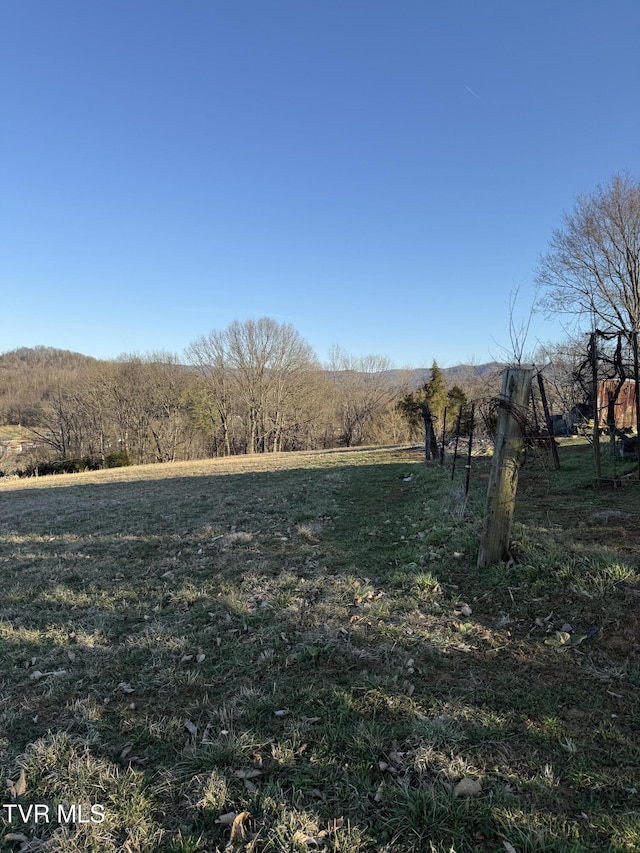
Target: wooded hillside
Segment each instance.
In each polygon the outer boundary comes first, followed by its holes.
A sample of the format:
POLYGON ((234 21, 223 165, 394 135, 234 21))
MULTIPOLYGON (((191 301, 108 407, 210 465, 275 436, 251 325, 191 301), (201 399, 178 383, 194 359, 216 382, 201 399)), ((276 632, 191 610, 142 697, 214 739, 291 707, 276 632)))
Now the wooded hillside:
MULTIPOLYGON (((3 473, 26 472, 45 463, 63 463, 61 470, 75 470, 74 466, 105 467, 247 453, 313 449, 379 443, 407 443, 419 438, 415 427, 396 405, 403 396, 426 381, 430 369, 397 370, 382 356, 353 357, 336 348, 330 364, 321 366, 312 350, 291 327, 265 318, 231 326, 194 342, 182 358, 166 352, 124 355, 113 361, 98 360, 78 353, 46 347, 22 348, 0 355, 0 423, 18 428, 0 430, 0 469, 3 473)), ((485 392, 498 365, 484 365, 477 368, 461 366, 442 370, 446 383, 462 385, 472 396, 485 392)))

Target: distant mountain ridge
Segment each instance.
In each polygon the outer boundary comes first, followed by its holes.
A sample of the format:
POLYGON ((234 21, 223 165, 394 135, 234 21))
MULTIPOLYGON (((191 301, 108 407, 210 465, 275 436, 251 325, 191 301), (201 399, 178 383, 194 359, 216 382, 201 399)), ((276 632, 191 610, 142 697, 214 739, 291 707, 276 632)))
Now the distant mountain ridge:
POLYGON ((43 368, 71 369, 97 363, 98 359, 75 352, 58 348, 43 346, 22 347, 9 351, 0 354, 0 369, 43 368))
MULTIPOLYGON (((114 361, 116 359, 99 359, 72 351, 40 345, 33 347, 21 347, 17 349, 0 353, 0 369, 67 369, 82 368, 91 364, 114 361)), ((476 365, 470 364, 461 364, 441 369, 447 385, 451 385, 470 377, 487 378, 501 371, 505 365, 495 361, 476 365)), ((427 367, 405 369, 393 368, 383 372, 392 379, 407 380, 410 385, 418 387, 430 379, 431 369, 427 367)))
MULTIPOLYGON (((500 373, 506 365, 502 363, 493 361, 477 365, 469 364, 461 364, 441 369, 445 383, 450 386, 470 378, 488 379, 500 373)), ((408 370, 394 369, 384 372, 393 377, 408 377, 409 385, 421 386, 431 378, 431 368, 413 368, 408 370)))

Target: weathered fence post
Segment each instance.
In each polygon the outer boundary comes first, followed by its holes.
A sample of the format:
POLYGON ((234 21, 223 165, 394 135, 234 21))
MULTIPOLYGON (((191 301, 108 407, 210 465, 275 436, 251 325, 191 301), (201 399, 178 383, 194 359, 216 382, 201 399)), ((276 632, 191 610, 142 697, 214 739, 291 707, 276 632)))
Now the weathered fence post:
POLYGON ((425 429, 425 463, 427 463, 433 458, 434 460, 438 452, 437 440, 433 424, 433 417, 430 408, 427 403, 422 403, 420 407, 425 429))
POLYGON ((512 367, 506 369, 503 374, 493 460, 489 481, 484 524, 477 564, 480 569, 507 559, 510 536, 518 479, 518 474, 522 459, 524 428, 534 370, 526 368, 512 367))

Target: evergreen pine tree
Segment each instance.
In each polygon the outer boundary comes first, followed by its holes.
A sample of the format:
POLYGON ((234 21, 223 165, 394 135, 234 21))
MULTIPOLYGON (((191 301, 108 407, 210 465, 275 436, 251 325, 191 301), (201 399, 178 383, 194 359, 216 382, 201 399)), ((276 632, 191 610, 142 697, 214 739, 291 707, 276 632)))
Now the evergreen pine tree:
POLYGON ((442 372, 434 359, 431 369, 431 378, 424 386, 424 398, 430 409, 432 416, 437 422, 441 423, 444 410, 447 405, 447 391, 442 372))

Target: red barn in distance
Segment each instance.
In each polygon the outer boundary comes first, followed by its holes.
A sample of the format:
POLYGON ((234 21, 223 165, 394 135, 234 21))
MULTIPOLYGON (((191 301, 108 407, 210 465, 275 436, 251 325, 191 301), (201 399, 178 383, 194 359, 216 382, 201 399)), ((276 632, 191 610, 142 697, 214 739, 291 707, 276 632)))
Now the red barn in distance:
MULTIPOLYGON (((617 399, 613 405, 615 425, 618 430, 636 430, 636 421, 635 380, 625 380, 617 399)), ((614 395, 617 384, 617 380, 612 379, 598 382, 598 401, 599 423, 602 427, 607 427, 610 418, 609 409, 609 404, 614 395)))

